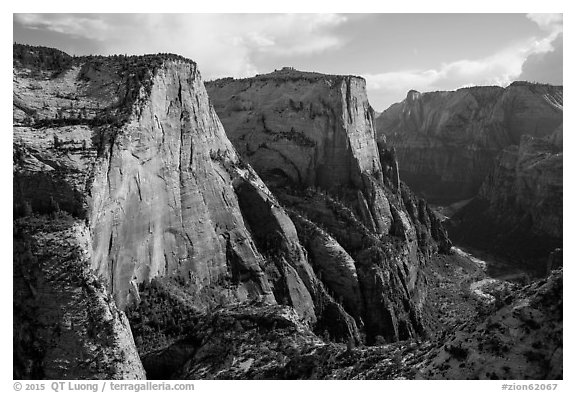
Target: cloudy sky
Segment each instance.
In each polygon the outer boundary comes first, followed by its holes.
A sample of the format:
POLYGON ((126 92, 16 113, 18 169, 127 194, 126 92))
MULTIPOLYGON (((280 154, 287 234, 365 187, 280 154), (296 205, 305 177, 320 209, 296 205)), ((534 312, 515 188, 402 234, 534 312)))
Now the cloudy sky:
POLYGON ((56 47, 70 54, 139 54, 172 51, 197 61, 205 80, 226 76, 243 77, 270 72, 283 66, 292 66, 298 69, 325 73, 361 75, 366 78, 370 102, 377 111, 382 111, 392 103, 402 100, 410 88, 421 91, 450 90, 465 86, 492 84, 505 86, 515 79, 562 84, 563 38, 563 20, 560 14, 372 14, 13 14, 14 42, 56 47))

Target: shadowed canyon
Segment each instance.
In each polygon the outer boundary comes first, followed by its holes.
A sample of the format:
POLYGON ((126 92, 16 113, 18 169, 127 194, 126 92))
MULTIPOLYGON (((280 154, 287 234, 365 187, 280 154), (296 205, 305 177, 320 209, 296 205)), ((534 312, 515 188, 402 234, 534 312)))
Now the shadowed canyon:
POLYGON ((407 98, 375 117, 363 77, 302 72, 290 67, 245 79, 226 78, 205 82, 195 61, 174 54, 72 57, 56 49, 15 44, 13 78, 13 325, 14 379, 562 379, 562 87, 516 82, 506 88, 480 87, 433 93, 409 92, 407 98))

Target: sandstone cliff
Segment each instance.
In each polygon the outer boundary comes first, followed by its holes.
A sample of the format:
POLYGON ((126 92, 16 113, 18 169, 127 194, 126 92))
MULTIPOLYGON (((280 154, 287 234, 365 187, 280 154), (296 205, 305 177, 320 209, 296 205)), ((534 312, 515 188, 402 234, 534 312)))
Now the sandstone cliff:
POLYGON ((35 127, 15 127, 15 157, 24 163, 15 168, 15 202, 28 201, 34 211, 43 212, 49 203, 55 203, 63 210, 89 221, 92 239, 92 267, 105 278, 120 307, 137 297, 134 284, 159 276, 177 275, 185 278, 195 289, 200 290, 226 277, 236 286, 234 296, 274 298, 259 265, 264 260, 253 243, 241 213, 232 180, 245 177, 256 187, 264 187, 248 167, 242 166, 213 111, 209 109, 206 94, 194 63, 177 59, 161 61, 155 67, 148 67, 146 59, 142 60, 144 82, 138 84, 121 74, 121 59, 92 60, 79 58, 78 63, 54 79, 38 80, 24 69, 17 69, 15 77, 15 97, 24 97, 29 108, 35 108, 35 127), (83 108, 95 100, 95 113, 79 119, 68 109, 78 107, 77 99, 83 108), (61 114, 57 122, 41 110, 41 103, 61 114), (113 91, 124 90, 127 97, 118 109, 113 91), (118 88, 103 92, 100 85, 115 84, 118 88), (110 125, 105 116, 115 119, 110 125))
POLYGON ((450 248, 445 231, 423 201, 418 201, 407 188, 399 182, 396 160, 380 161, 373 126, 373 112, 367 100, 364 80, 360 77, 328 75, 284 69, 269 74, 238 80, 228 78, 206 83, 208 93, 230 139, 240 153, 255 169, 284 205, 290 207, 289 213, 296 226, 300 240, 308 252, 310 263, 335 298, 340 298, 345 309, 365 330, 370 343, 378 336, 390 341, 417 336, 425 331, 420 315, 426 296, 426 284, 420 268, 429 255, 437 250, 446 251, 450 248))
MULTIPOLYGON (((457 327, 474 306, 465 285, 469 280, 462 263, 450 264, 455 255, 435 255, 451 248, 444 228, 423 199, 417 198, 400 179, 398 153, 388 146, 377 151, 363 79, 286 71, 241 81, 225 80, 214 83, 226 93, 214 101, 233 137, 238 118, 253 125, 247 132, 256 144, 229 141, 209 100, 195 62, 173 55, 94 57, 73 58, 52 49, 15 46, 14 89, 14 319, 14 378, 144 378, 166 378, 414 378, 429 348, 428 360, 444 355, 430 326, 457 327), (217 101, 226 106, 230 100, 237 104, 231 116, 217 101), (441 269, 454 270, 457 280, 442 276, 441 269), (436 312, 448 321, 429 321, 436 312), (284 93, 285 101, 266 107, 284 93), (286 129, 287 122, 302 128, 286 129), (253 158, 259 175, 249 164, 253 158)), ((541 351, 526 357, 548 356, 548 345, 541 351)), ((531 368, 525 366, 517 376, 530 376, 531 368)), ((558 331, 556 313, 550 327, 558 331)), ((557 371, 537 375, 558 377, 557 371)))
POLYGON ((453 238, 460 243, 466 244, 506 256, 510 262, 538 275, 546 274, 550 253, 558 248, 562 248, 563 202, 563 155, 560 147, 543 139, 523 135, 519 146, 508 147, 501 153, 493 170, 489 173, 481 187, 477 197, 456 214, 450 221, 449 227, 453 238))
MULTIPOLYGON (((189 310, 198 312, 220 305, 251 302, 280 303, 291 307, 308 327, 327 332, 327 339, 361 341, 356 322, 330 294, 311 266, 292 221, 252 168, 241 160, 227 138, 216 114, 210 105, 196 63, 173 55, 137 57, 91 57, 70 59, 56 72, 23 56, 15 56, 14 82, 14 212, 20 216, 63 213, 85 221, 89 231, 89 242, 83 245, 90 256, 91 266, 121 309, 140 304, 139 286, 157 278, 178 285, 170 287, 173 297, 185 292, 189 310)), ((64 367, 59 377, 69 375, 64 367)), ((32 58, 38 54, 29 48, 32 58)))
POLYGON ((255 169, 265 179, 280 177, 286 181, 305 186, 315 186, 330 190, 352 186, 363 188, 362 172, 381 178, 381 169, 372 124, 372 111, 367 100, 365 82, 362 78, 347 76, 335 76, 286 70, 281 71, 242 80, 223 79, 206 83, 211 100, 220 116, 229 137, 242 156, 246 156, 255 169))
POLYGON ((363 207, 363 219, 370 228, 384 234, 390 230, 390 213, 387 208, 388 202, 382 193, 374 192, 373 181, 382 181, 383 177, 373 127, 372 111, 367 100, 364 79, 347 76, 332 76, 288 70, 282 70, 273 73, 243 80, 232 80, 224 79, 207 83, 209 94, 231 141, 268 184, 279 184, 300 187, 317 187, 332 193, 345 194, 358 205, 363 207))
POLYGON ((552 134, 562 122, 563 106, 563 87, 515 82, 506 88, 494 87, 478 87, 464 88, 451 92, 441 92, 421 93, 411 90, 404 101, 393 105, 382 113, 376 120, 377 136, 381 148, 393 146, 401 163, 400 174, 403 180, 418 193, 433 203, 445 204, 473 197, 491 168, 495 158, 502 149, 510 145, 517 145, 524 134, 536 137, 545 137, 552 134))

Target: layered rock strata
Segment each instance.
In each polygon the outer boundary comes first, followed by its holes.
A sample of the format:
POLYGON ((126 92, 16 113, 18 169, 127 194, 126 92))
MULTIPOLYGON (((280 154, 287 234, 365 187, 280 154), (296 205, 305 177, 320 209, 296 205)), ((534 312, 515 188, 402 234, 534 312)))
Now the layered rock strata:
POLYGON ((418 193, 430 201, 439 204, 446 204, 474 197, 485 177, 491 169, 495 158, 506 146, 519 144, 522 135, 545 137, 551 135, 562 124, 563 106, 563 87, 517 82, 506 88, 494 87, 478 87, 464 88, 451 92, 446 91, 425 93, 409 91, 405 100, 388 108, 375 121, 379 145, 383 148, 394 147, 401 164, 400 173, 403 180, 418 193))
MULTIPOLYGON (((250 307, 280 304, 290 307, 303 324, 328 340, 353 342, 396 341, 425 334, 421 313, 426 296, 426 280, 419 270, 429 254, 450 247, 441 225, 434 230, 434 219, 426 205, 382 168, 362 78, 313 76, 299 81, 313 88, 297 90, 278 109, 292 120, 303 114, 304 103, 295 99, 311 94, 306 104, 307 118, 294 123, 295 129, 284 130, 285 118, 268 115, 259 116, 264 137, 253 135, 260 142, 241 158, 226 135, 215 110, 211 106, 195 62, 173 55, 64 58, 63 64, 43 64, 52 52, 28 48, 28 55, 14 55, 14 212, 26 222, 39 215, 60 215, 84 223, 88 240, 80 247, 106 291, 120 310, 130 309, 130 316, 145 314, 141 308, 141 286, 154 281, 169 288, 167 298, 185 300, 189 311, 208 312, 216 307, 242 304, 250 307), (279 194, 275 196, 248 163, 256 156, 254 164, 279 194), (315 204, 298 209, 305 201, 301 194, 308 186, 315 204), (281 152, 259 156, 268 142, 281 152), (315 214, 323 219, 313 222, 300 213, 315 214), (343 234, 347 227, 356 228, 349 235, 343 234), (331 197, 339 194, 342 202, 331 197)), ((69 376, 71 370, 64 367, 53 378, 69 376)), ((15 345, 26 345, 27 341, 15 336, 15 345)), ((163 323, 152 316, 157 327, 163 323)))
POLYGON ((177 56, 161 55, 153 57, 76 58, 56 73, 16 59, 14 74, 14 212, 21 216, 62 212, 86 221, 90 234, 90 265, 113 296, 120 309, 139 303, 139 284, 158 278, 175 279, 186 293, 193 309, 201 310, 222 304, 256 301, 269 304, 280 303, 293 307, 301 319, 312 328, 326 330, 330 339, 361 341, 356 323, 328 292, 311 267, 291 220, 252 168, 241 160, 227 138, 215 112, 211 107, 195 63, 177 56))
POLYGON ((437 250, 448 251, 449 245, 445 231, 423 201, 418 201, 399 180, 397 160, 381 161, 375 139, 372 110, 367 99, 364 80, 360 77, 327 75, 297 71, 286 68, 269 74, 238 80, 228 78, 206 83, 209 95, 230 139, 240 153, 255 169, 284 205, 292 208, 289 212, 314 269, 322 278, 328 290, 342 300, 344 307, 366 331, 370 341, 379 335, 391 341, 421 334, 424 328, 419 317, 426 291, 420 268, 426 257, 437 250), (391 243, 397 247, 391 252, 391 243), (434 221, 436 230, 431 230, 434 221))
MULTIPOLYGON (((332 339, 360 341, 356 323, 327 292, 309 264, 292 222, 254 171, 237 156, 209 102, 195 63, 176 56, 77 58, 55 73, 15 56, 14 81, 14 213, 25 221, 38 214, 66 214, 85 221, 90 241, 83 245, 93 269, 120 309, 139 303, 139 284, 157 278, 175 279, 186 293, 193 309, 201 310, 220 304, 254 301, 272 304, 279 302, 291 306, 309 327, 326 327, 332 339), (266 233, 260 223, 268 224, 266 233)), ((63 368, 59 377, 71 375, 63 368)))

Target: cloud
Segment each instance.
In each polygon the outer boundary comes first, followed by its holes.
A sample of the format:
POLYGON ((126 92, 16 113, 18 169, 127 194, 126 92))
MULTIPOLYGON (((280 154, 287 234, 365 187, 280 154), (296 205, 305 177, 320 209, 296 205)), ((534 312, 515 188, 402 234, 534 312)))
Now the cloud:
POLYGON ((54 14, 14 14, 15 21, 32 29, 43 29, 59 33, 66 34, 77 37, 84 37, 88 31, 98 40, 103 36, 102 32, 106 30, 107 26, 104 20, 88 16, 70 16, 54 14))
POLYGON ((342 45, 343 39, 336 34, 335 28, 347 21, 347 17, 335 14, 273 14, 269 15, 257 14, 15 14, 14 21, 30 29, 43 29, 99 42, 105 54, 123 53, 134 54, 161 52, 176 52, 197 61, 204 76, 208 78, 227 76, 240 77, 254 75, 258 71, 254 61, 254 56, 261 55, 288 57, 294 55, 310 55, 337 48, 342 45))
POLYGON ((425 89, 452 89, 467 84, 493 84, 502 85, 510 82, 511 76, 520 74, 523 58, 512 53, 502 53, 484 59, 470 60, 465 59, 443 64, 437 69, 403 71, 378 74, 364 74, 369 87, 374 89, 389 88, 400 88, 409 83, 413 84, 412 88, 425 89))
POLYGON ((289 56, 299 54, 305 54, 318 53, 325 50, 338 48, 344 42, 341 38, 332 33, 333 28, 343 23, 348 19, 344 16, 335 14, 282 14, 280 15, 272 15, 262 21, 261 17, 256 23, 259 26, 260 34, 266 34, 267 39, 264 45, 257 48, 262 52, 282 56, 289 56))
POLYGON ((527 14, 527 18, 536 23, 543 33, 539 36, 532 36, 520 43, 503 49, 489 56, 478 59, 463 59, 448 63, 444 63, 435 68, 422 70, 417 69, 409 70, 402 70, 377 74, 364 74, 371 100, 379 102, 385 102, 389 105, 404 98, 407 91, 413 89, 421 91, 452 90, 463 87, 479 85, 493 85, 506 86, 515 80, 524 80, 558 84, 562 84, 562 63, 563 59, 562 40, 563 21, 562 14, 527 14))
POLYGON ((490 56, 479 59, 463 59, 448 63, 443 63, 437 68, 422 70, 417 69, 376 74, 364 74, 370 95, 380 99, 386 96, 395 97, 395 101, 402 99, 408 90, 414 89, 421 91, 452 90, 462 87, 476 85, 494 85, 505 86, 514 80, 522 71, 522 65, 526 57, 526 53, 530 53, 541 44, 535 41, 530 42, 504 49, 490 56), (386 90, 386 92, 377 92, 380 90, 386 90))
POLYGON ((526 15, 526 17, 536 23, 542 30, 558 32, 562 30, 563 20, 563 14, 559 13, 540 14, 530 13, 526 15))
POLYGON ((534 53, 527 58, 522 67, 522 71, 518 78, 519 80, 534 81, 559 85, 563 84, 563 36, 561 33, 551 44, 552 51, 540 53, 534 53))
POLYGON ((517 78, 521 80, 534 81, 555 84, 563 84, 563 14, 527 14, 527 18, 538 24, 540 28, 548 34, 541 41, 541 49, 528 55, 522 67, 522 72, 517 78))

